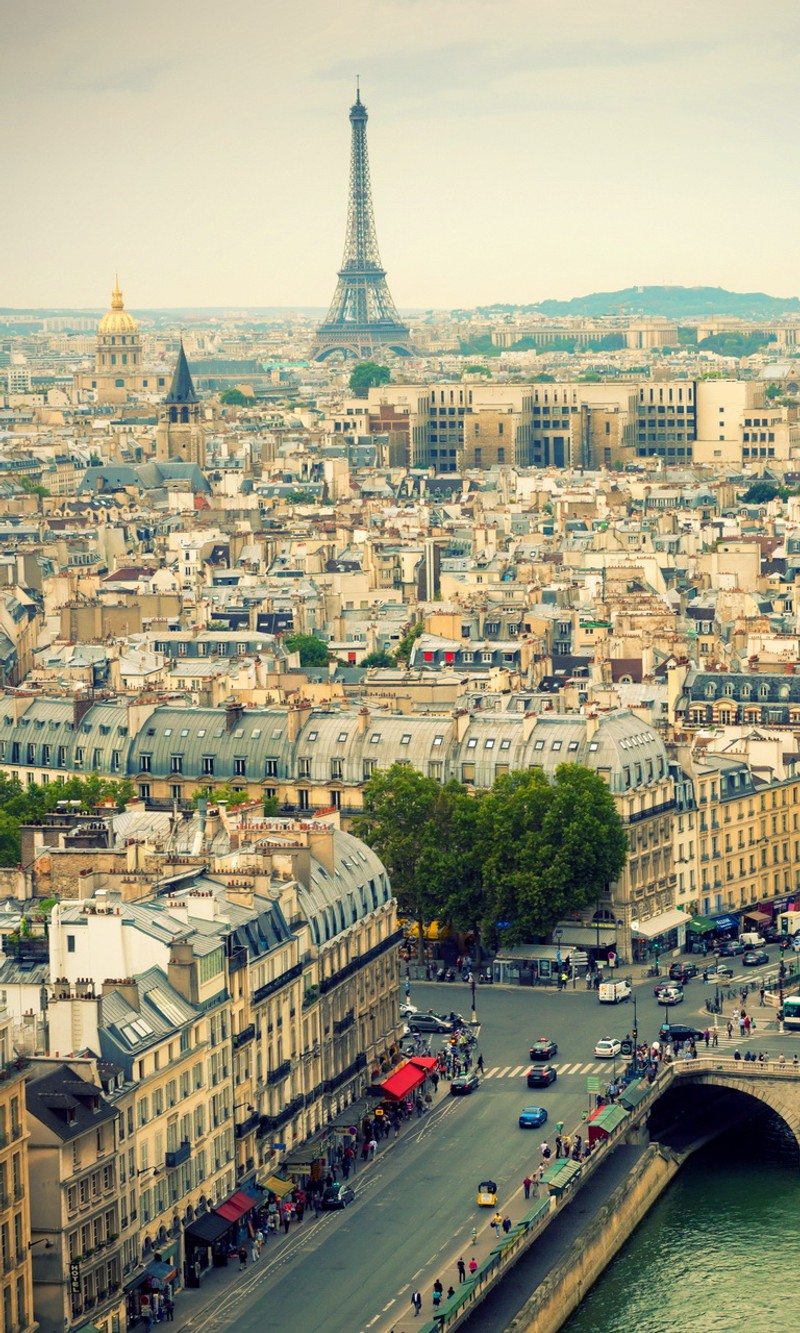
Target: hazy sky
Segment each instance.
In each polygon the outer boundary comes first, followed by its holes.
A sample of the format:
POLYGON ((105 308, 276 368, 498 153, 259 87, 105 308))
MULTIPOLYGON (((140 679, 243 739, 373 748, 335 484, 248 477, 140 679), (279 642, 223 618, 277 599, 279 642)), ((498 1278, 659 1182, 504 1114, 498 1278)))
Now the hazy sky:
POLYGON ((358 72, 369 113, 368 137, 378 237, 393 296, 400 307, 534 301, 641 283, 709 284, 790 296, 799 292, 797 124, 800 8, 796 0, 776 0, 768 7, 741 0, 283 0, 26 0, 5 5, 0 44, 0 94, 2 183, 0 305, 106 306, 117 267, 129 308, 177 305, 328 305, 344 240, 349 157, 349 111, 358 72))

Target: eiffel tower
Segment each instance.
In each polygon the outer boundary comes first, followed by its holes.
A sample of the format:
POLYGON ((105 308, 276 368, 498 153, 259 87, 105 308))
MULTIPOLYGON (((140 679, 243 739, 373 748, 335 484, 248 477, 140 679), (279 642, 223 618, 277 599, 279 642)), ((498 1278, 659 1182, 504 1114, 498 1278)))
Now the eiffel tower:
POLYGON ((344 254, 335 293, 326 318, 317 331, 311 351, 312 359, 322 361, 336 352, 362 361, 389 350, 403 356, 412 355, 409 328, 401 322, 386 282, 386 274, 380 259, 372 205, 366 135, 367 112, 357 87, 357 98, 349 113, 352 132, 349 199, 344 254))

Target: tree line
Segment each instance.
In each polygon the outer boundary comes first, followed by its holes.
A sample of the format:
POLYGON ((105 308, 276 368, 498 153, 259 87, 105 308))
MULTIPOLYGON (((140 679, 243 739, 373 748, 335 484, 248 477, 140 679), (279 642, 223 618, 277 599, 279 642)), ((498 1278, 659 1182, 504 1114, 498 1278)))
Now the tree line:
POLYGON ((627 859, 627 837, 608 787, 591 769, 570 763, 559 766, 552 781, 539 769, 501 774, 490 790, 473 793, 455 780, 443 785, 407 765, 395 764, 370 776, 363 789, 363 813, 353 822, 353 831, 374 849, 386 866, 401 913, 418 923, 420 951, 426 925, 435 920, 451 922, 457 930, 474 932, 489 948, 547 934, 558 920, 596 902, 607 885, 621 874, 627 859))

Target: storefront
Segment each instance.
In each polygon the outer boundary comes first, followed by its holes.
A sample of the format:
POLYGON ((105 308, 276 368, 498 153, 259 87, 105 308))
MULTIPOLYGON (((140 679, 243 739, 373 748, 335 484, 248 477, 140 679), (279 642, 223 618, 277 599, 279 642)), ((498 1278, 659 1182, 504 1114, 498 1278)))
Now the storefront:
MULTIPOLYGON (((162 1319, 168 1302, 173 1301, 179 1274, 175 1263, 165 1258, 160 1250, 159 1256, 150 1261, 125 1284, 125 1300, 127 1329, 134 1329, 139 1321, 143 1321, 149 1316, 155 1324, 162 1319)), ((180 1245, 178 1240, 173 1245, 180 1245)))
POLYGON ((662 954, 684 949, 689 919, 684 911, 678 908, 672 908, 645 921, 631 921, 631 936, 634 961, 643 962, 650 957, 658 958, 662 954))
POLYGON ((724 914, 714 918, 715 933, 717 937, 734 937, 738 934, 739 928, 739 917, 731 914, 724 914))
POLYGON ((712 947, 716 929, 715 921, 709 917, 699 916, 692 919, 687 925, 687 939, 688 951, 692 953, 706 955, 712 947))
MULTIPOLYGON (((187 1287, 199 1287, 203 1273, 209 1270, 222 1253, 219 1248, 230 1229, 230 1222, 215 1212, 210 1212, 197 1217, 184 1231, 185 1256, 184 1267, 185 1283, 187 1287)), ((227 1262, 227 1250, 224 1261, 227 1262)))

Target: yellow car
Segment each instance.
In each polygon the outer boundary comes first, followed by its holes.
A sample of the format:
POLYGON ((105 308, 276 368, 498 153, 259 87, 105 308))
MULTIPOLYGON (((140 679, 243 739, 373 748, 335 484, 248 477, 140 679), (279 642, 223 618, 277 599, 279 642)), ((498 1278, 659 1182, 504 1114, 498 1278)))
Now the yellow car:
POLYGON ((497 1186, 495 1182, 488 1180, 480 1183, 477 1192, 477 1204, 482 1207, 496 1207, 497 1201, 497 1186))

